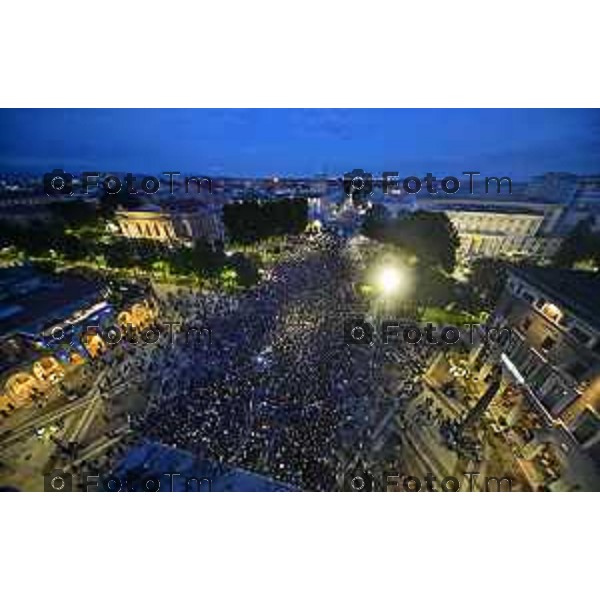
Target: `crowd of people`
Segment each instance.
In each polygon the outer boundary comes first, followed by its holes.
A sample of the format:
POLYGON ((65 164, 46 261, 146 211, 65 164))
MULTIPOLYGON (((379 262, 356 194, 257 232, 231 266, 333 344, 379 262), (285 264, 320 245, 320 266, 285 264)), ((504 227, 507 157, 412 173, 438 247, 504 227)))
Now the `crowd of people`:
POLYGON ((177 290, 158 297, 160 319, 198 327, 202 325, 210 329, 210 341, 175 334, 171 339, 164 336, 154 345, 141 345, 114 364, 107 386, 129 377, 139 383, 147 399, 146 410, 133 417, 132 427, 141 437, 190 451, 204 459, 246 468, 309 490, 339 490, 346 466, 356 457, 357 451, 366 452, 382 418, 404 394, 412 393, 411 382, 420 369, 418 349, 384 350, 359 344, 348 344, 344 337, 344 321, 364 309, 355 293, 358 268, 345 240, 328 234, 290 239, 287 251, 261 284, 237 295, 177 290), (386 379, 385 362, 391 362, 396 372, 386 379))

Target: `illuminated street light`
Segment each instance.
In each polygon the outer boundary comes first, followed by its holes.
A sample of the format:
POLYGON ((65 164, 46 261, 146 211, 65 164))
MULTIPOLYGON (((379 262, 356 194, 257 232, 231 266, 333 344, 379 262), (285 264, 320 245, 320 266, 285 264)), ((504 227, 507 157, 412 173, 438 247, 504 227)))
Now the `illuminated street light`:
POLYGON ((383 294, 387 296, 395 294, 398 290, 401 283, 401 279, 399 271, 395 268, 391 266, 387 266, 382 268, 377 277, 377 283, 383 294))

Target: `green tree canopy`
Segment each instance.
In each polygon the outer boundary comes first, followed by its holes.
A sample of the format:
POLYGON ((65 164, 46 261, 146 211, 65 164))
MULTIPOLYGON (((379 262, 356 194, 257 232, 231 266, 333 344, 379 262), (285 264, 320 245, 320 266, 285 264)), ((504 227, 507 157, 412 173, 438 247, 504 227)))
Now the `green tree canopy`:
POLYGON ((76 228, 88 225, 95 225, 98 220, 99 214, 95 205, 81 200, 66 200, 50 203, 48 207, 53 216, 70 228, 76 228))
POLYGON ((308 206, 306 198, 296 198, 283 200, 267 201, 250 200, 226 205, 223 210, 223 220, 230 238, 233 242, 248 243, 275 236, 289 234, 298 234, 305 230, 308 222, 308 206))
POLYGON ((600 266, 600 234, 593 231, 594 217, 589 217, 576 225, 563 241, 554 259, 555 266, 563 268, 571 268, 578 261, 590 260, 600 266))
POLYGON ((480 258, 473 262, 469 279, 469 283, 472 291, 475 297, 480 303, 480 307, 487 310, 492 310, 496 305, 504 288, 507 277, 507 270, 505 262, 494 258, 480 258))
POLYGON ((362 224, 362 234, 373 239, 382 239, 385 235, 385 229, 389 226, 390 218, 390 214, 387 208, 383 204, 375 203, 368 209, 362 224))
POLYGON ((422 264, 432 266, 438 266, 451 273, 456 264, 456 252, 459 246, 459 239, 458 234, 446 214, 442 212, 415 211, 398 217, 392 220, 382 220, 380 215, 371 215, 365 234, 384 243, 389 243, 415 255, 422 264))

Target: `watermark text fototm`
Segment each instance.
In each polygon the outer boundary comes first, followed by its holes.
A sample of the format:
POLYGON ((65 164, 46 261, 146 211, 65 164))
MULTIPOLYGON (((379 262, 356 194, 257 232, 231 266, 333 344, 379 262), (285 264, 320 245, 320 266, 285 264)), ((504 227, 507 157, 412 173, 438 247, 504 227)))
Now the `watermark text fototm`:
MULTIPOLYGON (((98 335, 109 347, 124 342, 131 344, 157 344, 161 338, 165 338, 172 347, 177 339, 184 337, 185 344, 193 343, 198 344, 202 342, 211 347, 212 341, 212 329, 204 324, 190 324, 178 321, 165 321, 161 323, 154 323, 148 326, 141 328, 128 324, 121 325, 113 324, 104 327, 99 325, 89 325, 84 328, 83 335, 92 336, 98 335), (179 329, 175 329, 178 325, 179 329)), ((73 327, 54 326, 50 333, 50 340, 56 342, 65 341, 70 343, 75 332, 73 327)))
POLYGON ((485 342, 504 344, 512 337, 512 330, 508 327, 494 327, 484 324, 468 323, 462 328, 450 325, 442 326, 437 326, 432 323, 421 324, 409 323, 398 320, 385 320, 381 322, 380 330, 376 332, 375 325, 363 318, 358 317, 344 321, 344 342, 351 344, 374 344, 377 332, 379 341, 384 344, 397 343, 403 343, 413 345, 425 344, 434 345, 453 345, 462 340, 472 345, 481 337, 485 342))
MULTIPOLYGON (((416 194, 424 190, 431 194, 436 195, 440 189, 446 194, 456 194, 462 185, 460 179, 454 176, 446 176, 439 180, 430 171, 422 178, 412 175, 406 177, 401 180, 398 171, 384 171, 380 177, 381 187, 384 195, 396 193, 402 190, 407 194, 416 194)), ((355 192, 365 196, 371 196, 374 192, 374 179, 372 173, 366 172, 362 169, 355 169, 343 175, 343 184, 345 196, 352 196, 355 192)), ((508 189, 508 193, 512 195, 512 179, 506 176, 494 177, 485 177, 485 194, 490 193, 490 188, 500 194, 502 190, 508 189), (507 187, 501 188, 502 184, 506 184, 507 187)), ((463 171, 462 176, 469 175, 469 194, 474 194, 475 177, 482 174, 477 171, 463 171)))
MULTIPOLYGON (((80 178, 76 178, 73 174, 66 172, 62 169, 55 169, 52 171, 44 174, 43 181, 44 192, 47 196, 56 197, 70 196, 74 194, 74 182, 78 181, 79 187, 76 191, 81 195, 89 195, 90 188, 96 187, 109 194, 117 194, 124 190, 129 194, 134 195, 141 193, 152 195, 157 193, 164 182, 161 178, 154 176, 140 176, 127 173, 122 180, 118 176, 110 174, 101 178, 100 172, 93 171, 83 172, 80 178)), ((186 176, 183 180, 185 194, 207 192, 212 194, 212 180, 205 176, 186 176)), ((176 178, 182 174, 177 171, 163 171, 160 176, 169 177, 168 184, 169 194, 173 194, 176 186, 176 178)))
MULTIPOLYGON (((212 479, 207 477, 188 477, 176 472, 167 472, 163 473, 149 473, 140 474, 128 473, 124 475, 91 473, 81 473, 77 488, 81 491, 90 492, 102 491, 109 492, 126 492, 189 491, 212 491, 212 479)), ((44 475, 44 491, 54 492, 73 491, 73 474, 57 469, 44 475)))
POLYGON ((432 492, 440 491, 445 492, 457 492, 461 490, 472 492, 476 491, 497 492, 512 491, 513 479, 507 476, 499 477, 486 477, 480 478, 481 473, 477 471, 466 472, 461 475, 462 481, 456 476, 448 476, 438 480, 432 473, 428 473, 422 478, 390 471, 384 473, 377 477, 369 472, 362 472, 349 475, 345 482, 345 490, 350 491, 373 492, 373 491, 392 492, 396 491, 415 492, 425 491, 432 492))

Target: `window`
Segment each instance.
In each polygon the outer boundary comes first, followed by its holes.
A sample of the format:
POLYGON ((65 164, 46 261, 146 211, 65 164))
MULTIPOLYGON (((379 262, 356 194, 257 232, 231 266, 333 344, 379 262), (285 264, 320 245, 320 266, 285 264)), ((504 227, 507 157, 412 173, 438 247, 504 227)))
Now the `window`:
POLYGON ((543 363, 530 377, 531 384, 534 390, 540 391, 545 383, 549 380, 552 375, 552 369, 548 363, 543 363))
POLYGON ((545 299, 540 297, 540 298, 537 299, 535 303, 535 306, 539 308, 542 308, 546 302, 546 300, 545 299))
POLYGON ((544 303, 542 311, 546 317, 555 322, 559 320, 562 316, 562 312, 559 307, 552 303, 544 303))
POLYGON ((525 360, 526 360, 529 353, 529 350, 526 344, 521 343, 516 349, 511 359, 515 365, 520 371, 525 360))
POLYGON ((563 313, 558 322, 560 326, 567 327, 572 323, 572 321, 568 316, 563 313))
POLYGON ((584 376, 588 369, 587 365, 579 361, 575 361, 566 368, 566 372, 574 378, 574 379, 579 380, 584 376))
POLYGON ((531 318, 530 317, 526 317, 522 323, 521 326, 522 330, 527 331, 529 328, 532 322, 531 318))
POLYGON ((526 378, 529 378, 535 370, 542 364, 537 361, 539 360, 537 357, 531 350, 524 361, 523 360, 521 371, 522 375, 526 378))
POLYGON ((580 342, 583 344, 587 344, 591 339, 591 336, 577 327, 572 327, 570 331, 571 331, 572 335, 580 342))
POLYGON ((534 302, 534 297, 530 294, 527 292, 523 292, 522 297, 529 302, 532 303, 534 302))
POLYGON ((517 335, 511 335, 508 340, 508 345, 506 351, 509 356, 514 356, 514 352, 515 353, 520 341, 517 335))
POLYGON ((576 439, 582 444, 593 438, 600 429, 600 421, 595 413, 588 407, 587 407, 581 414, 577 421, 573 430, 573 433, 576 439))
POLYGON ((549 352, 556 344, 556 340, 553 338, 549 336, 547 336, 543 341, 541 345, 541 349, 545 352, 549 352))
POLYGON ((543 393, 543 395, 540 399, 543 405, 554 415, 555 415, 559 412, 562 405, 566 394, 566 390, 560 381, 555 379, 547 386, 543 386, 546 388, 543 393))

